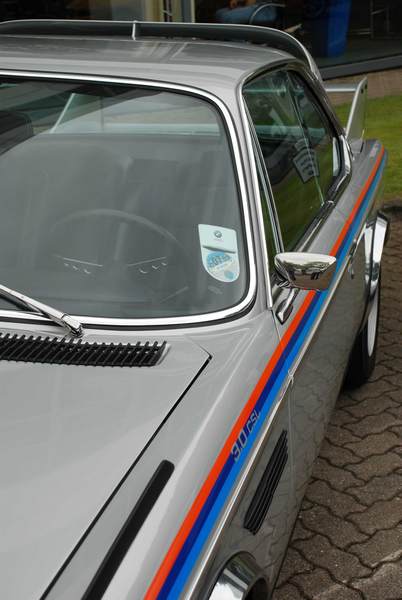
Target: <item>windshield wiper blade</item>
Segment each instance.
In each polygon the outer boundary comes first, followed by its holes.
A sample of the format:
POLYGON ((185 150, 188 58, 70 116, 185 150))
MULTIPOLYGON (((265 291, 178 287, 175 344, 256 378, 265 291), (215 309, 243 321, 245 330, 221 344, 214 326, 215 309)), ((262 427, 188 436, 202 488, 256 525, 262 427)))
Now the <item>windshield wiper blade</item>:
POLYGON ((69 333, 76 337, 81 337, 83 334, 83 328, 81 323, 75 318, 46 304, 32 298, 12 289, 0 284, 0 296, 5 298, 13 303, 22 305, 38 312, 69 331, 69 333))

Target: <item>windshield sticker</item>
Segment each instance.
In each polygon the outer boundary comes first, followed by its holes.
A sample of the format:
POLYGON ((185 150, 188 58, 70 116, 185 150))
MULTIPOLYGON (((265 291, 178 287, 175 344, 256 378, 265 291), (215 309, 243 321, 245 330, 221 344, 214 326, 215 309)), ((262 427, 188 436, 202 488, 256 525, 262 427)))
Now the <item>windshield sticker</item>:
POLYGON ((198 224, 202 262, 205 269, 215 280, 228 283, 236 281, 240 273, 240 268, 238 256, 237 237, 235 230, 223 227, 203 224, 198 224))

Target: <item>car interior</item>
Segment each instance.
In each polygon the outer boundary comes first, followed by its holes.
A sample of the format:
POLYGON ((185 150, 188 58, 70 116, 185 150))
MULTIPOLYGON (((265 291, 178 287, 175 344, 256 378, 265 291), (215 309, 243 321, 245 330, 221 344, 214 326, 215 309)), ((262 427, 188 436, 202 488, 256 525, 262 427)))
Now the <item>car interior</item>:
POLYGON ((229 284, 214 280, 202 267, 197 227, 200 222, 237 230, 240 257, 244 255, 237 187, 232 161, 223 135, 191 135, 128 133, 67 133, 48 130, 33 136, 33 127, 28 115, 21 112, 1 111, 0 116, 0 177, 2 184, 0 231, 0 282, 76 314, 128 318, 209 312, 237 303, 244 292, 247 276, 243 265, 239 279, 229 284))

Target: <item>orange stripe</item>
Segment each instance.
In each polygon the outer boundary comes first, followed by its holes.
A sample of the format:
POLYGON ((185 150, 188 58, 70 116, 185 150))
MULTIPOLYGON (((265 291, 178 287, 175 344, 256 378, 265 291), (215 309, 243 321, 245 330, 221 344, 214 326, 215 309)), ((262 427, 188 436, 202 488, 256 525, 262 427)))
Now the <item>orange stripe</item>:
MULTIPOLYGON (((315 291, 310 291, 307 295, 300 308, 281 339, 279 344, 264 370, 257 384, 235 423, 210 472, 181 526, 151 584, 143 600, 155 600, 164 584, 175 562, 215 483, 245 422, 262 392, 285 347, 294 333, 315 295, 315 291)), ((375 175, 384 154, 384 147, 381 152, 376 162, 372 172, 361 192, 355 206, 341 231, 339 238, 332 249, 330 254, 335 255, 346 235, 352 221, 360 206, 375 175)))

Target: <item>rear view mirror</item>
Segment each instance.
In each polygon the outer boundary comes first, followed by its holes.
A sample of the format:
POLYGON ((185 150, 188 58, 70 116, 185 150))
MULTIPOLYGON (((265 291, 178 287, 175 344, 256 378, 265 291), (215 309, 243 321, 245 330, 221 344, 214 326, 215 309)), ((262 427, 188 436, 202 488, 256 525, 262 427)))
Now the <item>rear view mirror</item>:
POLYGON ((324 291, 329 287, 336 268, 336 258, 332 256, 320 254, 298 252, 278 253, 274 260, 276 270, 279 277, 279 286, 298 289, 324 291))

